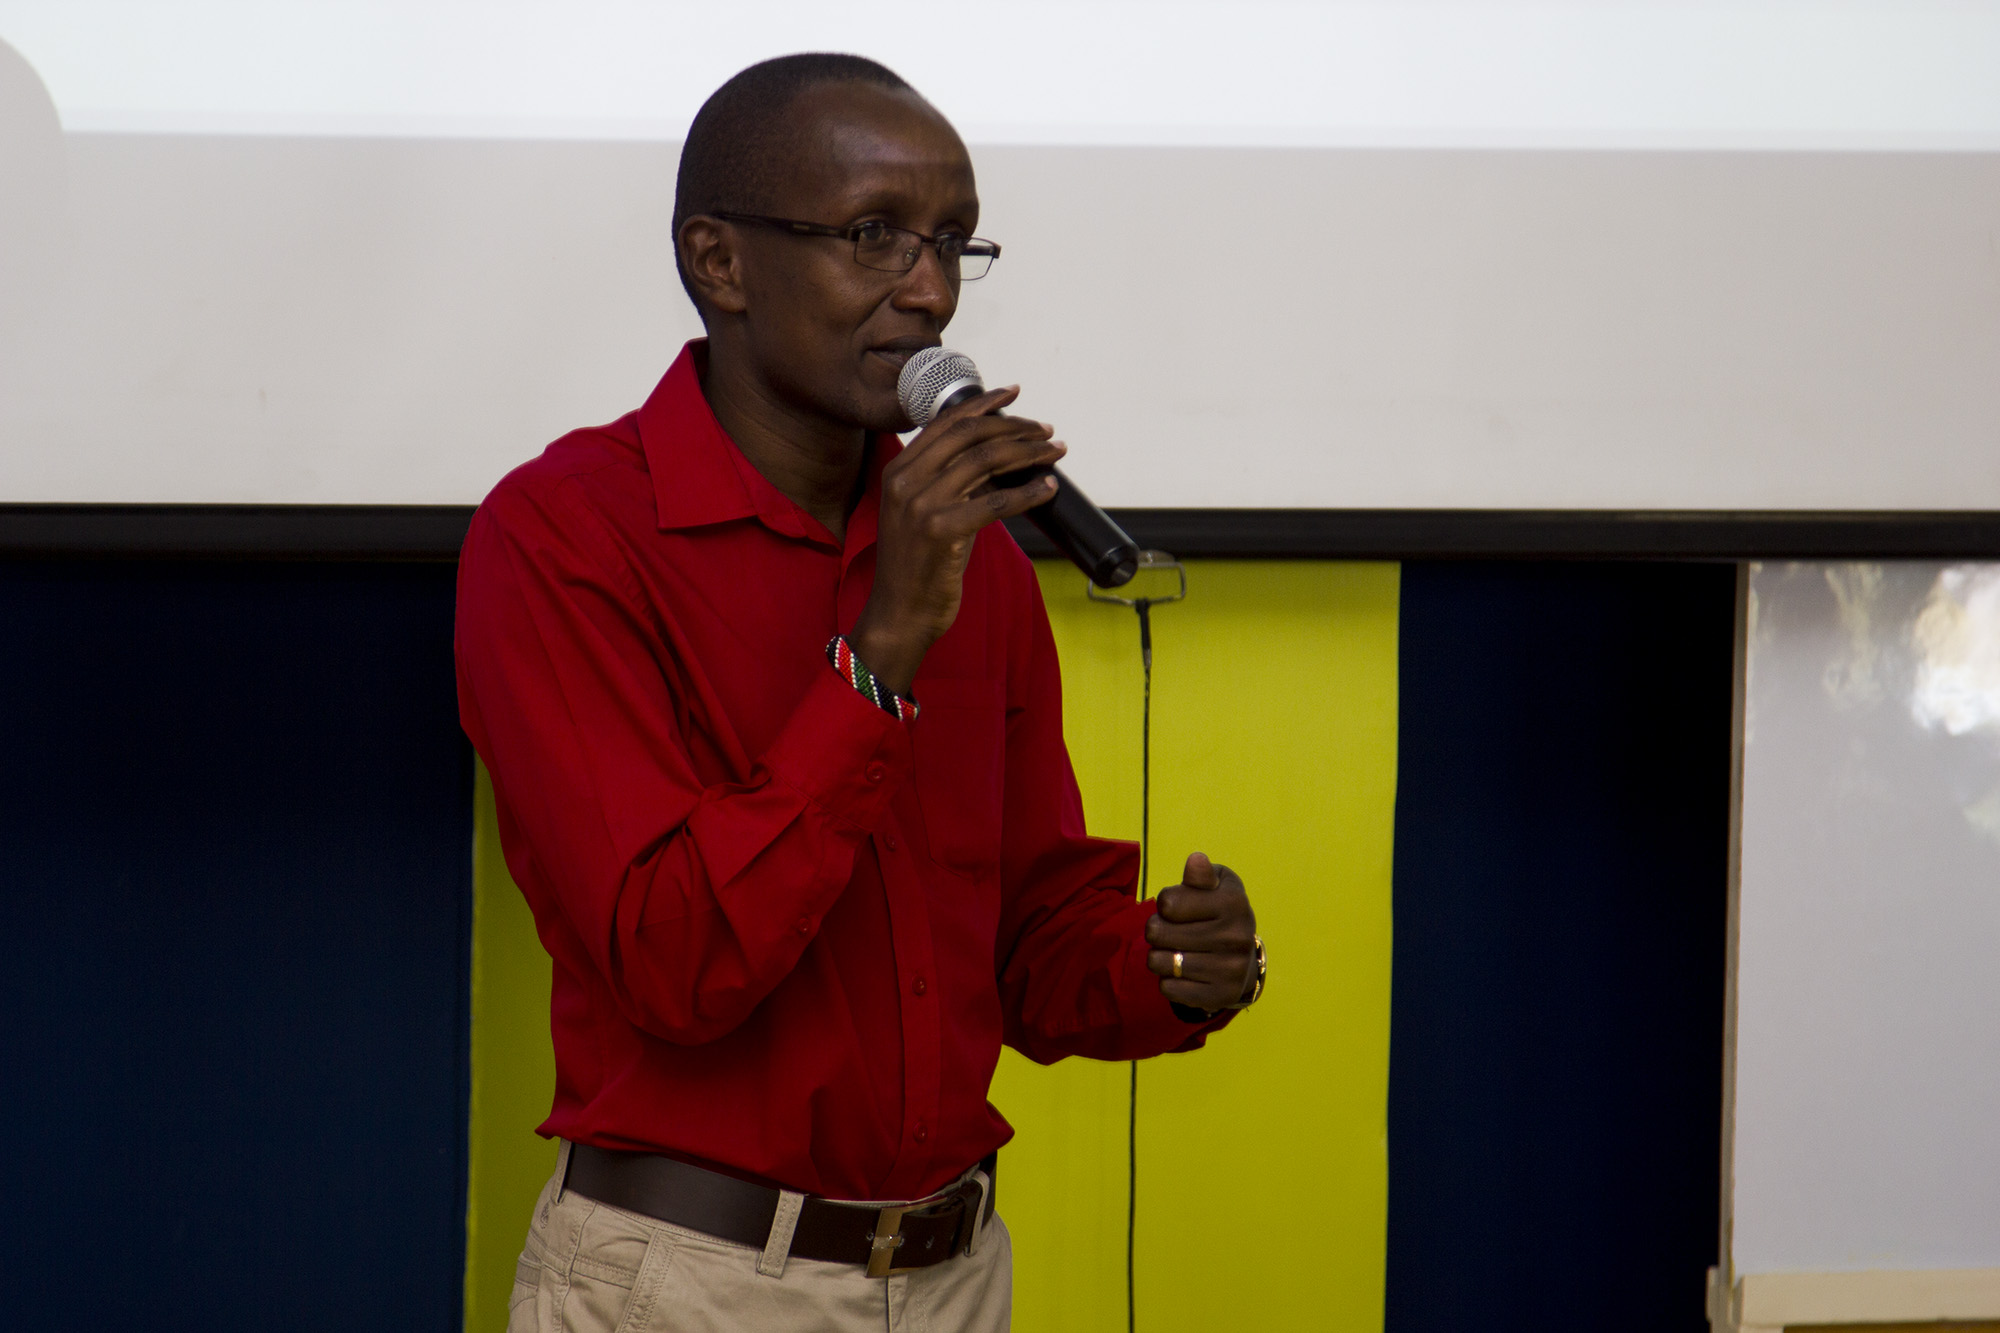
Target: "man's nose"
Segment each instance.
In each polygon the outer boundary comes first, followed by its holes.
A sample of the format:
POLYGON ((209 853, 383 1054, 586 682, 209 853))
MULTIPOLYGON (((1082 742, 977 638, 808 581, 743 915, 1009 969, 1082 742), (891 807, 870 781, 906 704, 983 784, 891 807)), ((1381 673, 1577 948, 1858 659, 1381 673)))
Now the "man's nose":
POLYGON ((921 244, 915 265, 903 278, 896 291, 892 302, 899 308, 925 311, 942 323, 955 311, 956 296, 934 245, 921 244))

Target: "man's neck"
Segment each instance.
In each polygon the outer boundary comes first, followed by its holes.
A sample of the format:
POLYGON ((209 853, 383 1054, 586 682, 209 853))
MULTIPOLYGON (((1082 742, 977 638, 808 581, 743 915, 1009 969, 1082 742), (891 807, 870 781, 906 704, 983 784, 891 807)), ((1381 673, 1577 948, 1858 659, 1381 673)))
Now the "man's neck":
POLYGON ((731 360, 698 359, 704 395, 717 420, 749 462, 769 482, 827 528, 836 541, 844 540, 845 524, 861 492, 861 481, 868 454, 869 434, 865 429, 835 423, 800 411, 779 399, 764 383, 734 371, 731 360))

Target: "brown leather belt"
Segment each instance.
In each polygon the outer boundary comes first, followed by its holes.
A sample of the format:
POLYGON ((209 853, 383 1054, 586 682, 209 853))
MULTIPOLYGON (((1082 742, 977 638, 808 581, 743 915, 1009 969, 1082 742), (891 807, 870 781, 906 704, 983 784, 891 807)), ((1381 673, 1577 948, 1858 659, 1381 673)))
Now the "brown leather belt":
MULTIPOLYGON (((762 1250, 768 1243, 781 1192, 659 1154, 606 1150, 579 1143, 571 1145, 563 1189, 664 1222, 762 1250)), ((805 1196, 789 1248, 790 1256, 867 1266, 870 1276, 883 1276, 937 1264, 962 1252, 973 1241, 983 1202, 985 1220, 992 1216, 997 1154, 979 1163, 989 1183, 983 1192, 976 1179, 966 1180, 937 1196, 906 1205, 870 1206, 805 1196)))

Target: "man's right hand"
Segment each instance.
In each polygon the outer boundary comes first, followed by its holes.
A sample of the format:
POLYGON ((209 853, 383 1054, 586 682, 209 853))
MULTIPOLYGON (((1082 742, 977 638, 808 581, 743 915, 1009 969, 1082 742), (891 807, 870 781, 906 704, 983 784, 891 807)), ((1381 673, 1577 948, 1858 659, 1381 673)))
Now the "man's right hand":
POLYGON ((1046 474, 1014 488, 995 485, 995 476, 1059 460, 1067 449, 1044 423, 998 414, 1019 395, 1018 386, 986 392, 939 416, 883 470, 874 591, 849 637, 857 656, 884 686, 906 695, 927 650, 953 624, 960 605, 963 578, 979 529, 1047 502, 1056 486, 1046 474))

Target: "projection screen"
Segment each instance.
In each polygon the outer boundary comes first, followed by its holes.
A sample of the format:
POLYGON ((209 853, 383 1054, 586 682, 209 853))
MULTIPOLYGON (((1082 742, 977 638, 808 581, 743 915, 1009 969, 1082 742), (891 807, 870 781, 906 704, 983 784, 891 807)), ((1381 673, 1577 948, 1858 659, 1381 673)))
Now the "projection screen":
POLYGON ((892 23, 830 5, 418 0, 397 4, 0 0, 0 502, 467 504, 563 430, 629 411, 699 325, 674 276, 669 223, 678 140, 703 96, 742 64, 790 49, 856 49, 894 65, 955 120, 974 149, 988 234, 1006 249, 946 334, 1072 443, 1071 471, 1104 503, 1127 506, 1952 510, 2000 508, 2000 4, 1986 3, 1315 3, 1074 0, 899 13, 892 23))

